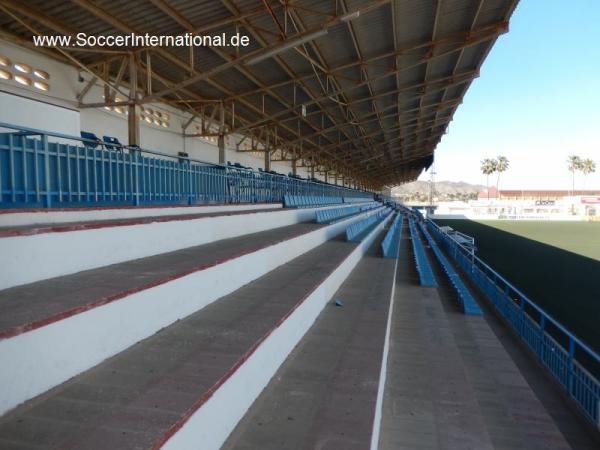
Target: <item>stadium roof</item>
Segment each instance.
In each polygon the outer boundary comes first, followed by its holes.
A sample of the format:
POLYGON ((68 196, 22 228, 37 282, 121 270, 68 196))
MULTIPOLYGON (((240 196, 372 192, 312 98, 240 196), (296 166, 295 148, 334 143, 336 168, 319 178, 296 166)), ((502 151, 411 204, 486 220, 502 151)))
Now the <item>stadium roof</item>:
MULTIPOLYGON (((180 47, 113 49, 107 52, 106 48, 46 50, 95 75, 107 88, 109 104, 117 104, 114 89, 128 84, 132 60, 139 74, 139 102, 167 102, 220 125, 218 132, 234 133, 252 144, 248 151, 272 151, 274 160, 300 159, 306 165, 348 176, 373 189, 411 181, 432 163, 434 150, 496 38, 508 29, 508 21, 518 0, 194 0, 3 0, 0 6, 0 37, 31 46, 32 34, 73 35, 81 31, 91 35, 143 34, 176 35, 188 32, 211 35, 241 33, 251 37, 248 48, 195 47, 193 51, 180 47)), ((81 107, 101 107, 87 102, 81 96, 81 107)), ((207 126, 201 134, 215 133, 207 126)))

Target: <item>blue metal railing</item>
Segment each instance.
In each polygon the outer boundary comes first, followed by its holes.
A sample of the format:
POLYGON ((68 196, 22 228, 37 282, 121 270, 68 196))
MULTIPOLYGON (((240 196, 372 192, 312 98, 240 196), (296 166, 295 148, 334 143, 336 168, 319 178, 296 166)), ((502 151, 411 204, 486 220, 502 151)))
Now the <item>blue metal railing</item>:
POLYGON ((431 232, 470 277, 512 329, 535 355, 539 361, 549 372, 595 427, 600 428, 600 383, 597 377, 600 372, 600 356, 563 326, 534 303, 493 269, 448 236, 432 220, 427 220, 427 226, 431 232))
POLYGON ((422 286, 437 287, 438 285, 429 262, 426 255, 421 241, 419 237, 418 232, 415 226, 413 218, 409 215, 408 221, 416 267, 420 279, 420 283, 422 286))
POLYGON ((382 253, 385 258, 397 258, 399 250, 400 242, 400 237, 402 232, 403 220, 403 215, 398 212, 384 239, 381 244, 382 253))
POLYGON ((423 224, 423 222, 419 222, 419 226, 422 232, 439 262, 444 272, 447 276, 452 286, 456 292, 464 314, 471 315, 482 315, 482 312, 477 302, 469 290, 463 282, 460 276, 455 269, 449 262, 423 224))
POLYGON ((71 206, 216 203, 281 202, 284 195, 361 199, 373 196, 368 192, 276 174, 206 162, 186 157, 174 156, 148 149, 134 148, 113 144, 109 147, 92 148, 97 142, 73 136, 18 126, 0 122, 0 129, 6 129, 0 135, 0 208, 71 206))

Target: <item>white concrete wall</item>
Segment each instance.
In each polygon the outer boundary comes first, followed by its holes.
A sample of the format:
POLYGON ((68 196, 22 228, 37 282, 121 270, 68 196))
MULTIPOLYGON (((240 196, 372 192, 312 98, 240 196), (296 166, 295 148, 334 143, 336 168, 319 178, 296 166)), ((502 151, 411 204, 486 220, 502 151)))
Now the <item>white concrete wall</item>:
POLYGON ((136 259, 173 251, 220 240, 290 225, 305 221, 314 220, 316 208, 305 208, 263 212, 250 212, 246 214, 161 222, 62 232, 55 232, 21 236, 12 236, 0 238, 0 282, 0 290, 24 284, 136 259))
POLYGON ((10 210, 6 212, 0 211, 0 227, 14 227, 44 224, 65 224, 71 222, 81 222, 124 219, 134 219, 147 217, 174 216, 197 214, 218 213, 248 211, 260 209, 282 209, 282 203, 259 203, 258 204, 185 206, 159 207, 118 207, 114 208, 106 207, 86 209, 68 208, 60 210, 48 209, 42 209, 34 211, 22 210, 10 210))
POLYGON ((79 135, 80 127, 80 118, 77 110, 72 109, 32 100, 14 93, 0 91, 0 122, 4 122, 25 127, 38 129, 43 125, 44 130, 52 130, 53 132, 70 135, 79 135))
MULTIPOLYGON (((44 93, 34 88, 25 87, 13 81, 0 80, 0 120, 12 124, 78 136, 81 130, 92 132, 102 139, 103 134, 116 137, 124 144, 128 143, 126 115, 102 108, 84 109, 79 110, 76 98, 92 75, 44 55, 0 39, 0 53, 8 57, 14 62, 22 62, 46 71, 50 74, 50 91, 44 93), (79 73, 84 78, 83 82, 78 81, 79 73), (12 92, 10 98, 6 92, 12 92)), ((217 145, 196 137, 182 138, 182 126, 188 121, 190 114, 163 104, 147 104, 148 107, 170 114, 170 125, 168 129, 141 121, 140 126, 141 147, 172 155, 185 150, 192 158, 214 163, 218 162, 218 150, 217 145)), ((242 138, 233 136, 229 139, 226 146, 226 159, 256 169, 264 167, 264 157, 235 151, 235 143, 242 138)), ((101 83, 97 82, 84 99, 84 103, 102 102, 104 90, 101 83)), ((291 172, 291 164, 286 162, 272 162, 271 169, 284 174, 291 172)), ((309 171, 305 168, 299 168, 298 175, 307 176, 309 171)), ((194 132, 193 123, 187 131, 194 132)), ((126 89, 120 89, 126 95, 126 89)))
POLYGON ((123 297, 111 302, 16 335, 0 340, 0 386, 10 386, 10 389, 3 389, 0 398, 0 415, 31 398, 94 366, 163 328, 197 311, 221 297, 230 293, 285 263, 307 252, 342 232, 348 226, 363 217, 357 216, 260 250, 123 297))

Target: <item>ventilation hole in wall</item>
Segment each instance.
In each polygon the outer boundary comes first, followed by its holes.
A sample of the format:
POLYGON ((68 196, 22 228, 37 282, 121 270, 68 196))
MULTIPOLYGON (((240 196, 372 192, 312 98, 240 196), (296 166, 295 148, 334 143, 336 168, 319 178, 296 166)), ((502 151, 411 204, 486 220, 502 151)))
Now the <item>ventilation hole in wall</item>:
POLYGON ((33 84, 32 83, 31 79, 23 75, 17 74, 14 78, 19 84, 27 86, 31 86, 33 84))
POLYGON ((38 69, 34 69, 34 75, 39 78, 46 81, 50 79, 50 74, 49 76, 48 72, 38 69))
POLYGON ((32 67, 24 63, 20 63, 20 62, 14 64, 14 68, 18 71, 26 74, 30 74, 32 71, 32 67))
POLYGON ((35 88, 36 88, 43 91, 48 91, 49 89, 49 84, 43 81, 35 80, 33 84, 35 88))

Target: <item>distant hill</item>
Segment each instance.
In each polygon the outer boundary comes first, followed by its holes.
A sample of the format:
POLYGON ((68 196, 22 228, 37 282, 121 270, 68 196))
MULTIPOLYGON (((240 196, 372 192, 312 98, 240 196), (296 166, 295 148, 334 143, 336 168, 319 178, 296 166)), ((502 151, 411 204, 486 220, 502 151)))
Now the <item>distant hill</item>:
MULTIPOLYGON (((435 183, 435 192, 434 197, 441 201, 459 200, 477 199, 477 193, 484 189, 486 186, 470 184, 465 182, 441 181, 435 183)), ((426 201, 429 199, 430 185, 429 181, 416 181, 398 186, 392 189, 392 195, 406 201, 426 201)))

